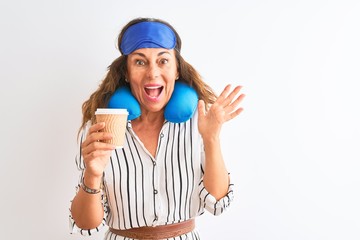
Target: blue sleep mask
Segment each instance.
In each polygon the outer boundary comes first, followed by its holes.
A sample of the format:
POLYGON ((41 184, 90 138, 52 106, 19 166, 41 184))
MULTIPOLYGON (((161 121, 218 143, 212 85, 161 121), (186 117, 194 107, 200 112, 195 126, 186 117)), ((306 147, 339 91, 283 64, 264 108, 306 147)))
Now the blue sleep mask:
MULTIPOLYGON (((191 118, 196 110, 198 102, 198 96, 194 88, 191 87, 187 84, 178 80, 175 83, 174 90, 170 99, 164 110, 164 116, 167 121, 175 123, 185 122, 191 118)), ((118 88, 110 98, 108 105, 108 108, 123 108, 127 109, 129 113, 128 120, 132 120, 137 118, 141 115, 141 111, 140 106, 138 102, 131 92, 129 86, 124 86, 119 88, 118 88)))
POLYGON ((171 49, 175 48, 176 44, 176 36, 172 29, 168 26, 162 23, 158 22, 140 22, 129 27, 125 32, 121 40, 120 49, 123 55, 127 55, 138 49, 143 48, 162 48, 171 49))

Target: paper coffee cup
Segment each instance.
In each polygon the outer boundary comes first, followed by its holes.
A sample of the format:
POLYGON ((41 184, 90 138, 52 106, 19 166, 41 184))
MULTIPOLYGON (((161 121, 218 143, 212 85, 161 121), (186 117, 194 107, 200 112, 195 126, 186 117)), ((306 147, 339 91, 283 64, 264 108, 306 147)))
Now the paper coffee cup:
POLYGON ((125 109, 100 108, 98 108, 95 113, 96 117, 96 122, 105 122, 105 128, 101 131, 112 133, 113 137, 111 140, 107 140, 103 142, 114 144, 117 148, 122 148, 124 145, 126 127, 128 115, 128 111, 125 109))

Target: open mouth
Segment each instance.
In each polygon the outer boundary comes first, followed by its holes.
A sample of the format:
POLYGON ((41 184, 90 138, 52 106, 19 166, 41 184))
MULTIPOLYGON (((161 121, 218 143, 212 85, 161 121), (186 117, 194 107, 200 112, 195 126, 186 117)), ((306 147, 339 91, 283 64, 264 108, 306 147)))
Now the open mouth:
POLYGON ((147 95, 151 98, 155 98, 154 99, 159 97, 164 87, 162 86, 147 86, 146 88, 145 86, 145 91, 147 95))

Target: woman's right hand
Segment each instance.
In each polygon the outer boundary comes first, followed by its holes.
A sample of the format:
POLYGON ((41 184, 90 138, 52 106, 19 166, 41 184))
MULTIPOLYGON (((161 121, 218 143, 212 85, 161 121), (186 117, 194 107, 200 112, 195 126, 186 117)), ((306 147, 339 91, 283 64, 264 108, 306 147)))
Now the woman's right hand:
POLYGON ((89 129, 88 135, 85 140, 81 145, 81 151, 86 168, 84 176, 86 182, 91 188, 92 183, 99 182, 101 179, 106 166, 110 159, 111 151, 115 149, 115 146, 112 144, 102 142, 105 140, 109 140, 113 137, 111 133, 101 132, 105 125, 104 121, 93 125, 89 129))

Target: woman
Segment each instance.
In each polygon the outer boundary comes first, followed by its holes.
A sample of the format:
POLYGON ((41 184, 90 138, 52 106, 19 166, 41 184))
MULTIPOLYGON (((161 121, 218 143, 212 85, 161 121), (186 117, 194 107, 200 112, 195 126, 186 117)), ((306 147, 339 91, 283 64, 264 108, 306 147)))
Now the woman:
POLYGON ((238 107, 244 96, 238 93, 242 87, 238 86, 232 90, 230 85, 226 86, 223 92, 217 97, 209 86, 203 82, 196 70, 181 57, 181 39, 173 27, 168 23, 158 19, 139 18, 131 21, 124 27, 119 36, 118 43, 121 56, 110 65, 107 75, 99 87, 83 105, 83 120, 80 136, 80 153, 76 161, 81 174, 77 193, 72 202, 70 218, 73 232, 79 231, 84 235, 90 235, 106 224, 110 227, 104 239, 200 239, 194 225, 194 218, 202 214, 205 208, 214 215, 220 215, 229 205, 233 198, 232 186, 221 152, 219 136, 222 124, 239 115, 242 109, 238 107), (141 114, 138 118, 128 121, 124 149, 116 149, 113 145, 102 142, 112 138, 110 133, 102 132, 105 123, 95 123, 94 113, 97 108, 107 107, 111 97, 117 88, 130 86, 132 94, 140 104, 141 114), (165 108, 171 98, 176 81, 184 82, 194 88, 200 100, 196 110, 191 119, 175 124, 165 119, 164 114, 165 108))

